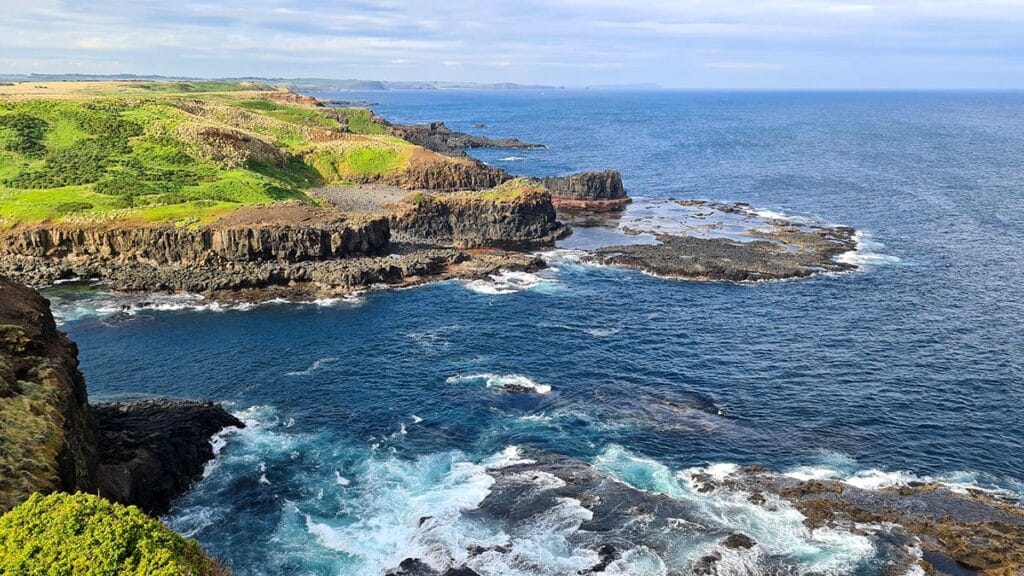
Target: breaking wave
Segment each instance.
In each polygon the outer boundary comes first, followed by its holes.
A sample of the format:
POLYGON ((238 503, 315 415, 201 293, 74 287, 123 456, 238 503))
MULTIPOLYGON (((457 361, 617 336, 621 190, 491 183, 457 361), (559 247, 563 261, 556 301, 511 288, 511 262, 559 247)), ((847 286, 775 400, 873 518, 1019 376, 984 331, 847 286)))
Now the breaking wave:
POLYGON ((446 380, 448 384, 453 384, 483 381, 486 387, 511 392, 531 392, 542 395, 550 393, 552 389, 551 385, 538 383, 525 376, 517 374, 508 374, 502 375, 490 373, 483 373, 479 374, 450 376, 446 380))

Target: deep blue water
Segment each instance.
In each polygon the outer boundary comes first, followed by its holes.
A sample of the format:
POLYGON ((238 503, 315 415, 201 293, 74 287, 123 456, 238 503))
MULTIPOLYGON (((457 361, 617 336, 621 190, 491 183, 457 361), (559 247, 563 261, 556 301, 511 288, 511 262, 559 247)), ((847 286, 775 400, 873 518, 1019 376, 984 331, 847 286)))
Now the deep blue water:
MULTIPOLYGON (((77 342, 93 400, 146 394, 215 399, 245 414, 251 429, 231 436, 205 479, 168 516, 173 526, 195 537, 239 574, 378 574, 424 546, 414 528, 421 515, 452 516, 451 539, 462 535, 457 513, 478 503, 487 486, 478 464, 514 446, 543 448, 587 460, 643 488, 674 493, 678 486, 644 485, 651 469, 671 471, 717 463, 759 463, 789 473, 852 476, 870 484, 919 476, 1024 491, 1024 102, 1022 93, 717 93, 524 91, 343 93, 331 97, 379 101, 375 111, 399 123, 443 120, 454 129, 544 143, 548 149, 532 151, 480 150, 473 155, 517 173, 537 176, 616 167, 633 197, 744 201, 761 208, 853 226, 866 232, 875 255, 864 269, 853 274, 753 285, 678 282, 627 271, 560 263, 534 288, 502 295, 482 294, 456 282, 365 295, 357 302, 316 305, 272 304, 248 310, 150 310, 115 326, 87 313, 104 295, 53 291, 65 328, 77 342), (522 378, 552 387, 550 394, 509 394, 498 386, 522 378)), ((854 544, 818 544, 832 561, 808 567, 837 574, 867 569, 854 544)))

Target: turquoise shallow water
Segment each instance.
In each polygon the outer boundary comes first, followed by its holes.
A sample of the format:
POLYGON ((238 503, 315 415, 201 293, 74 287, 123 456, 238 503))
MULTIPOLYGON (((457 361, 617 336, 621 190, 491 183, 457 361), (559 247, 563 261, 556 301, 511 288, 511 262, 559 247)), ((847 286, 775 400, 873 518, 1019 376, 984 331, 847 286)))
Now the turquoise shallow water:
MULTIPOLYGON (((61 288, 49 292, 69 334, 77 341, 93 400, 150 395, 208 398, 227 403, 250 423, 248 430, 223 436, 221 454, 195 489, 177 504, 167 520, 224 560, 238 574, 379 574, 408 556, 437 554, 474 538, 501 538, 464 517, 488 492, 487 466, 516 456, 515 447, 544 449, 581 459, 634 486, 686 499, 747 530, 803 571, 872 574, 873 551, 852 534, 808 535, 785 510, 769 515, 734 503, 702 501, 674 473, 688 468, 754 463, 805 477, 836 474, 868 487, 927 477, 1024 493, 1024 276, 1021 272, 1024 224, 1024 95, 1014 93, 816 94, 552 92, 397 92, 330 95, 381 102, 376 111, 399 122, 445 121, 454 129, 542 142, 547 150, 480 150, 473 155, 517 173, 539 175, 612 167, 619 169, 638 208, 668 197, 752 202, 758 208, 855 226, 865 232, 864 270, 851 274, 755 285, 681 283, 556 259, 555 271, 476 284, 450 282, 404 291, 372 292, 352 301, 299 305, 276 303, 241 311, 167 298, 124 323, 105 320, 122 301, 100 292, 61 288), (426 540, 416 526, 423 515, 445 519, 441 532, 426 540), (509 385, 533 386, 533 393, 504 393, 509 385)), ((548 525, 521 544, 550 574, 569 573, 577 560, 548 525)), ((658 573, 657 563, 639 554, 626 573, 658 573)), ((520 567, 493 566, 489 574, 532 573, 520 567)), ((556 525, 572 525, 572 509, 556 525)))

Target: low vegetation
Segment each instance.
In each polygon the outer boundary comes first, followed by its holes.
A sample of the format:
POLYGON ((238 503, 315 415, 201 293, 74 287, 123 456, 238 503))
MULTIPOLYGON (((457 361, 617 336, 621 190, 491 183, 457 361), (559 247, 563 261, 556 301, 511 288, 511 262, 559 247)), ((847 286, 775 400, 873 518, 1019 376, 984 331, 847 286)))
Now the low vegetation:
POLYGON ((26 576, 226 576, 227 572, 206 556, 196 542, 180 536, 132 506, 126 507, 91 495, 56 493, 46 496, 36 494, 0 518, 0 574, 26 576))
POLYGON ((6 511, 35 491, 57 489, 56 460, 64 441, 63 418, 58 408, 58 399, 66 385, 58 376, 45 358, 25 358, 16 361, 15 355, 26 347, 29 340, 21 326, 10 324, 0 324, 0 428, 3 432, 0 436, 0 511, 6 511))
POLYGON ((396 183, 416 155, 438 162, 451 161, 390 135, 390 127, 365 109, 314 107, 306 98, 254 83, 189 82, 130 82, 126 83, 55 83, 32 90, 22 84, 0 93, 0 227, 39 222, 172 222, 188 224, 210 221, 241 206, 267 204, 284 200, 312 201, 304 191, 325 183, 377 182, 396 183))

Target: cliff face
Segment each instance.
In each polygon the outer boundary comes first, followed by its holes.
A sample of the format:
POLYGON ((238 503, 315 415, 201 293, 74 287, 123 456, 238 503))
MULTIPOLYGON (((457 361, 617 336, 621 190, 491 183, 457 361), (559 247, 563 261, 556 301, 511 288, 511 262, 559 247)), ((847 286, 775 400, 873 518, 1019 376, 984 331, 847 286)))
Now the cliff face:
POLYGON ((77 348, 64 334, 58 331, 47 301, 33 290, 0 278, 0 512, 6 511, 33 493, 80 489, 90 491, 94 488, 95 460, 95 424, 87 399, 84 379, 78 369, 77 348))
POLYGON ((614 170, 607 170, 602 172, 585 172, 563 177, 545 177, 537 180, 550 191, 556 207, 592 209, 609 209, 621 207, 631 201, 625 192, 620 174, 614 170))
POLYGON ((201 474, 203 465, 213 456, 209 438, 224 427, 243 425, 219 407, 208 403, 156 401, 93 407, 88 404, 84 378, 78 368, 77 347, 57 328, 47 300, 31 289, 0 277, 0 514, 15 506, 36 492, 77 491, 95 493, 120 503, 136 505, 148 512, 161 512, 201 474))
POLYGON ((485 195, 463 194, 417 194, 398 205, 391 219, 392 232, 396 238, 408 241, 450 245, 460 248, 489 247, 510 248, 549 244, 568 232, 567 226, 557 221, 549 193, 541 189, 518 194, 502 199, 489 198, 485 195))
POLYGON ((281 261, 291 262, 381 254, 386 252, 389 240, 388 223, 385 218, 362 218, 354 220, 341 220, 281 225, 271 224, 249 224, 210 226, 194 230, 170 225, 108 228, 97 226, 86 227, 46 226, 25 227, 8 232, 0 241, 0 254, 56 258, 97 256, 108 258, 132 258, 161 264, 178 263, 281 261))

